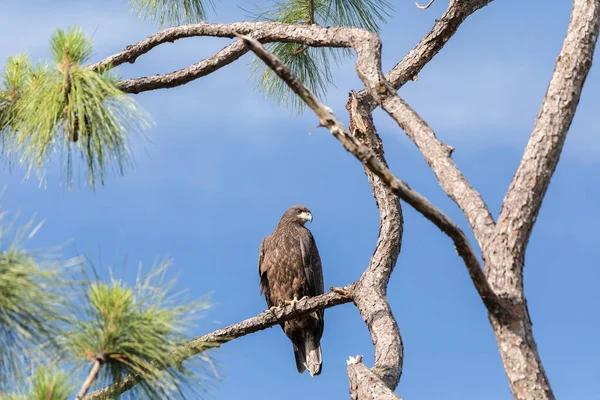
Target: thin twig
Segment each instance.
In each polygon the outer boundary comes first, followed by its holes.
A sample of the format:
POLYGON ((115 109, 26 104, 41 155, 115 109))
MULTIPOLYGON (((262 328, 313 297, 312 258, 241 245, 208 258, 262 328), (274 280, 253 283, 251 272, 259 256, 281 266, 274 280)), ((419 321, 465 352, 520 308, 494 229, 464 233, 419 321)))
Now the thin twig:
POLYGON ((415 4, 419 9, 424 10, 428 9, 435 1, 436 0, 430 0, 427 5, 423 6, 419 5, 418 2, 415 2, 415 4))
POLYGON ((85 395, 96 379, 99 373, 102 364, 100 360, 96 359, 93 364, 91 369, 88 375, 76 397, 77 400, 82 400, 85 395))

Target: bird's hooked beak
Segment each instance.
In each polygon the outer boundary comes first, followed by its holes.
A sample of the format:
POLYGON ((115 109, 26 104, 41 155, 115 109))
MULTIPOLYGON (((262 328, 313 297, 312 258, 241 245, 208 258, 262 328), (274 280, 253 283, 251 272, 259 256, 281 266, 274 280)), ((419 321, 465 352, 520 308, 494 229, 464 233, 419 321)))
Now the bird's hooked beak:
POLYGON ((309 212, 303 212, 300 214, 300 218, 301 218, 303 222, 307 222, 307 221, 312 223, 313 217, 311 213, 309 212))

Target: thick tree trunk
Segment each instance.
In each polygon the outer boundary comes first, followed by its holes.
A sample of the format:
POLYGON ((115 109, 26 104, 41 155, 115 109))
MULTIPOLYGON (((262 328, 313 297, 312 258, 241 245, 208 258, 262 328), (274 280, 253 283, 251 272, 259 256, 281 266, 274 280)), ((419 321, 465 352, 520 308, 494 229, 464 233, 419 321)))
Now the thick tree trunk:
POLYGON ((514 398, 521 400, 554 399, 548 378, 544 370, 533 334, 523 284, 523 269, 527 245, 544 197, 557 164, 570 126, 575 113, 586 78, 590 70, 599 29, 600 14, 600 0, 575 0, 566 37, 556 63, 555 69, 523 157, 504 200, 495 232, 490 241, 482 243, 488 281, 496 294, 507 301, 511 310, 508 317, 502 320, 495 317, 490 317, 504 366, 514 398))
POLYGON ((515 399, 524 400, 551 399, 555 398, 541 360, 533 334, 531 321, 528 316, 527 305, 516 306, 521 309, 519 317, 506 321, 500 321, 493 316, 489 316, 493 328, 511 390, 515 399))

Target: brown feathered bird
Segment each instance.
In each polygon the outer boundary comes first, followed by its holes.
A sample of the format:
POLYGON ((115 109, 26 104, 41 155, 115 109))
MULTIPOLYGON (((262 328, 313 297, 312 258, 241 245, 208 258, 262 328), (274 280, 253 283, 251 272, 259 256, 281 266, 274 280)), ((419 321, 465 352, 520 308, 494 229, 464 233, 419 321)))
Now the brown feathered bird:
MULTIPOLYGON (((324 293, 324 287, 321 261, 315 241, 310 231, 303 225, 308 221, 312 222, 312 214, 305 206, 297 205, 290 208, 285 212, 273 233, 262 241, 259 252, 259 269, 261 293, 265 295, 266 301, 271 310, 282 305, 292 305, 308 297, 316 296, 324 293)), ((322 357, 320 343, 324 327, 324 311, 320 310, 280 324, 284 331, 293 344, 297 370, 302 374, 307 368, 311 376, 319 375, 322 367, 322 357)))

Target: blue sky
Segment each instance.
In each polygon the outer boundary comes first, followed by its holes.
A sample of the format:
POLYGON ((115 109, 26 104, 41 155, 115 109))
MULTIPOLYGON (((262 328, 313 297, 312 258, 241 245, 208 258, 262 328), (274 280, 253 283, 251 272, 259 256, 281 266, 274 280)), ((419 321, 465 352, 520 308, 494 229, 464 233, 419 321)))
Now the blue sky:
MULTIPOLYGON (((198 335, 258 314, 266 307, 258 289, 257 256, 260 241, 272 231, 284 210, 296 203, 307 205, 314 214, 312 229, 323 259, 325 286, 342 286, 358 279, 374 249, 378 230, 378 213, 361 166, 325 129, 308 135, 318 121, 310 114, 298 117, 255 92, 247 69, 249 54, 236 63, 183 87, 137 95, 136 99, 152 114, 157 126, 148 132, 149 142, 133 139, 135 166, 122 177, 112 175, 94 192, 78 184, 69 192, 60 187, 60 175, 52 169, 45 189, 34 178, 23 181, 24 170, 0 170, 0 183, 8 187, 0 201, 2 208, 14 214, 19 210, 23 222, 34 214, 47 221, 30 246, 47 246, 70 241, 65 254, 93 254, 105 265, 121 266, 124 257, 149 267, 156 258, 173 257, 181 288, 188 288, 194 298, 210 293, 215 304, 192 334, 198 335)), ((428 121, 442 140, 456 148, 454 159, 472 184, 480 191, 495 217, 521 156, 560 49, 569 18, 571 2, 496 1, 469 19, 445 48, 400 94, 428 121)), ((526 259, 525 286, 538 347, 555 393, 559 398, 589 399, 600 392, 598 293, 598 240, 600 152, 597 112, 600 101, 599 66, 592 67, 567 143, 532 235, 526 259)), ((406 205, 403 249, 388 289, 389 299, 401 330, 405 346, 404 373, 397 392, 407 399, 507 399, 511 397, 486 312, 448 238, 406 205)), ((362 353, 368 366, 374 357, 369 335, 357 311, 350 304, 328 310, 323 341, 324 372, 316 378, 296 373, 291 345, 279 327, 239 339, 212 353, 220 366, 220 379, 206 396, 215 399, 272 399, 343 398, 347 396, 346 358, 362 353)), ((77 24, 94 37, 96 61, 154 33, 158 28, 128 15, 126 1, 107 0, 103 2, 4 0, 0 17, 0 59, 24 50, 35 59, 48 58, 48 38, 55 29, 77 24)), ((439 186, 419 152, 390 118, 378 110, 375 115, 391 169, 448 213, 468 232, 464 217, 439 186)), ((397 1, 393 19, 382 29, 384 67, 387 71, 429 30, 448 3, 439 0, 427 11, 419 11, 411 1, 397 1)), ((165 45, 119 70, 128 78, 172 71, 198 61, 231 41, 196 37, 165 45)), ((348 91, 363 88, 354 71, 352 58, 333 71, 337 87, 331 89, 326 101, 344 121, 348 91)), ((220 1, 210 22, 232 22, 245 18, 238 2, 220 1)))

